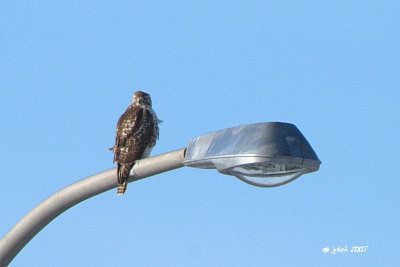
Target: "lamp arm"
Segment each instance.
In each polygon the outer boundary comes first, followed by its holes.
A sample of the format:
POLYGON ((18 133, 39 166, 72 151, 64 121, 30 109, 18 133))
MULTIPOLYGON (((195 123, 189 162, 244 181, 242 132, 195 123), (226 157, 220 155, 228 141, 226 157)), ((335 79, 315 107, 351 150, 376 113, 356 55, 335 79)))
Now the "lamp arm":
MULTIPOLYGON (((68 209, 85 200, 114 188, 117 186, 117 178, 116 167, 88 177, 87 177, 68 186, 55 193, 43 201, 28 213, 12 228, 8 232, 0 241, 0 266, 7 266, 29 241, 48 224, 59 215, 68 209)), ((131 175, 128 182, 132 182, 164 172, 182 167, 186 148, 177 150, 173 151, 137 161, 131 171, 131 175)))

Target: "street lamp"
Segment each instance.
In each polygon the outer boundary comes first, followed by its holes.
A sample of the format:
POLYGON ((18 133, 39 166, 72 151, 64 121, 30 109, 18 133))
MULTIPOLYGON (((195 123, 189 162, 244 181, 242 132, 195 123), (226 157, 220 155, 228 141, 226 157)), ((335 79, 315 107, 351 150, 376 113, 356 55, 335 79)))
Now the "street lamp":
POLYGON ((283 185, 297 178, 303 174, 313 172, 318 170, 321 163, 314 151, 305 138, 294 124, 275 122, 269 123, 260 123, 241 126, 222 130, 203 135, 190 140, 186 151, 184 163, 185 166, 208 169, 216 169, 221 173, 234 176, 249 184, 262 187, 271 187, 283 185))
MULTIPOLYGON (((279 186, 293 180, 303 174, 319 170, 320 161, 304 137, 293 124, 275 122, 273 123, 261 123, 235 127, 207 134, 190 140, 187 147, 152 157, 136 161, 128 181, 131 182, 171 170, 185 166, 201 168, 214 168, 224 174, 233 175, 250 184, 265 187, 279 186)), ((76 182, 60 190, 43 201, 23 217, 0 241, 0 266, 7 266, 24 246, 40 231, 55 218, 63 212, 75 205, 89 198, 117 187, 116 167, 91 176, 76 182)))

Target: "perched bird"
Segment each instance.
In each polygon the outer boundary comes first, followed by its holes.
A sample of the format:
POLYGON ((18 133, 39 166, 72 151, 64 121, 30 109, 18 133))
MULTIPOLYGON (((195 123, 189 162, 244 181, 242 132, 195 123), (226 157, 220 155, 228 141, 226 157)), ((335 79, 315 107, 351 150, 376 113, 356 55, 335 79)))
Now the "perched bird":
POLYGON ((117 162, 117 182, 118 180, 117 194, 122 195, 126 191, 128 178, 131 170, 137 160, 148 157, 159 136, 159 132, 158 123, 160 122, 152 108, 152 102, 149 94, 141 91, 138 91, 134 93, 131 104, 117 122, 115 145, 109 150, 112 150, 114 154, 114 158, 113 163, 117 162))

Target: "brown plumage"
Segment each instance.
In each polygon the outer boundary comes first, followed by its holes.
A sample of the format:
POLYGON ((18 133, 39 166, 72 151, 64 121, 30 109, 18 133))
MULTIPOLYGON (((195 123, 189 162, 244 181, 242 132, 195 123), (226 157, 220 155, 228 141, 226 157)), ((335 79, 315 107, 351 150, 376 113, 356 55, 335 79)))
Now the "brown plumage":
POLYGON ((136 160, 144 158, 148 156, 155 145, 159 134, 158 123, 159 121, 155 113, 152 109, 151 97, 146 93, 137 90, 133 96, 131 105, 127 109, 123 115, 119 118, 116 129, 116 137, 115 144, 111 149, 114 154, 114 163, 117 162, 117 180, 118 184, 117 191, 117 195, 122 195, 126 190, 128 180, 130 172, 135 163, 136 160))

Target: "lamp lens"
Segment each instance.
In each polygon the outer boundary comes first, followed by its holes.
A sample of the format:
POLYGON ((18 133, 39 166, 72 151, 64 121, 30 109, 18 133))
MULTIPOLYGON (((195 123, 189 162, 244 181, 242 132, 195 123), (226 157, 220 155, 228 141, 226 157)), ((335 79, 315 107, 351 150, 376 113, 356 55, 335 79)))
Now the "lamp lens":
POLYGON ((287 183, 297 178, 303 174, 307 172, 307 170, 298 166, 294 165, 288 165, 276 164, 264 163, 262 164, 259 163, 255 164, 250 164, 238 166, 232 168, 223 172, 234 176, 250 184, 262 187, 270 187, 279 186, 287 183))

